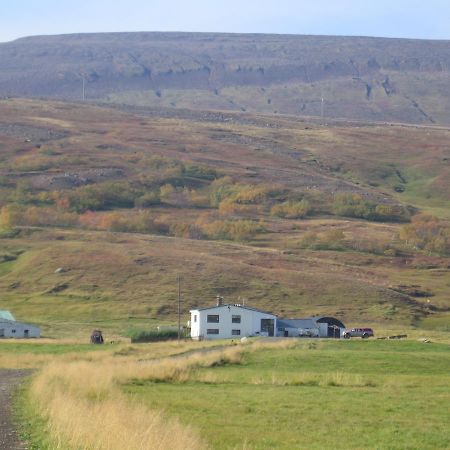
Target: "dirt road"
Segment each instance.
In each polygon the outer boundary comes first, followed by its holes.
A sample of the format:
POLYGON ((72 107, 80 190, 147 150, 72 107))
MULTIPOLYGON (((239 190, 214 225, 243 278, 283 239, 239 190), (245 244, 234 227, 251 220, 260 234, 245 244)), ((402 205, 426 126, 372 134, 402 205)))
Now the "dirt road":
POLYGON ((0 450, 22 450, 27 448, 25 444, 21 442, 13 425, 11 414, 12 391, 18 386, 24 377, 30 374, 30 371, 16 370, 10 370, 0 369, 0 450))

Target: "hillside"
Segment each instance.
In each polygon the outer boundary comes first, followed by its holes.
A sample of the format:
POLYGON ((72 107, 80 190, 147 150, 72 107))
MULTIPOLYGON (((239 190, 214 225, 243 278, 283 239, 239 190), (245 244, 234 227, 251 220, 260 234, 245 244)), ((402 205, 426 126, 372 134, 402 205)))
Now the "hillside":
POLYGON ((0 234, 0 309, 12 309, 17 317, 41 323, 50 335, 65 335, 71 330, 87 330, 96 324, 116 333, 144 323, 169 323, 175 319, 176 277, 183 276, 184 308, 210 304, 218 293, 230 301, 243 301, 288 317, 318 313, 335 315, 350 325, 369 323, 385 327, 410 327, 445 329, 449 315, 448 288, 450 281, 450 242, 448 230, 449 131, 445 129, 335 123, 326 126, 289 117, 271 117, 245 114, 113 108, 83 104, 24 100, 0 100, 0 234), (432 222, 415 219, 419 210, 439 215, 432 222))
POLYGON ((86 98, 134 105, 242 111, 273 114, 278 113, 306 116, 320 116, 322 112, 327 120, 337 117, 375 121, 450 125, 449 80, 450 48, 447 41, 437 41, 352 37, 175 33, 107 33, 30 37, 0 44, 0 96, 50 97, 75 100, 82 99, 84 77, 86 98))

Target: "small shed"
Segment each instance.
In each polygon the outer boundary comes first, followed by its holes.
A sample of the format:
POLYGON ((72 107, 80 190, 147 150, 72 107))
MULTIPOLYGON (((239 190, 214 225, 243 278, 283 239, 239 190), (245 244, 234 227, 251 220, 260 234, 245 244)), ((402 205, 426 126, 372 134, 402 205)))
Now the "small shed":
POLYGON ((0 339, 10 338, 17 339, 40 338, 40 328, 29 324, 23 323, 16 321, 13 315, 8 311, 0 311, 0 339))

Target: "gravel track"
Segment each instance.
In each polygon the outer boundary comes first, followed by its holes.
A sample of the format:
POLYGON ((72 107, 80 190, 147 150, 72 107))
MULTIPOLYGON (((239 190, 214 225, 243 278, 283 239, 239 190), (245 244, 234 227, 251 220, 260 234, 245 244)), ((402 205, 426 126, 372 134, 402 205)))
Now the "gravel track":
POLYGON ((12 394, 15 388, 20 384, 24 377, 30 374, 30 371, 20 370, 12 370, 0 369, 0 450, 20 450, 27 449, 26 443, 21 442, 13 423, 11 410, 12 394))

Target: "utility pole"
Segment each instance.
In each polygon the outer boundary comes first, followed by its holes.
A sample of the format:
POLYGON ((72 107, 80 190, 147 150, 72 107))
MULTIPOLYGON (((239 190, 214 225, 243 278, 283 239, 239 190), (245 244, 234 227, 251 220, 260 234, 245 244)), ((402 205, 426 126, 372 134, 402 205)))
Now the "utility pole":
POLYGON ((323 126, 324 123, 324 98, 322 94, 321 103, 321 120, 323 126))
POLYGON ((181 277, 179 274, 177 278, 178 284, 178 343, 180 343, 181 335, 181 277))
POLYGON ((82 101, 84 102, 86 99, 86 78, 84 73, 79 72, 78 74, 77 72, 77 76, 81 78, 82 84, 82 101))
POLYGON ((86 95, 85 84, 85 78, 83 74, 82 76, 82 97, 83 103, 86 99, 86 95))

